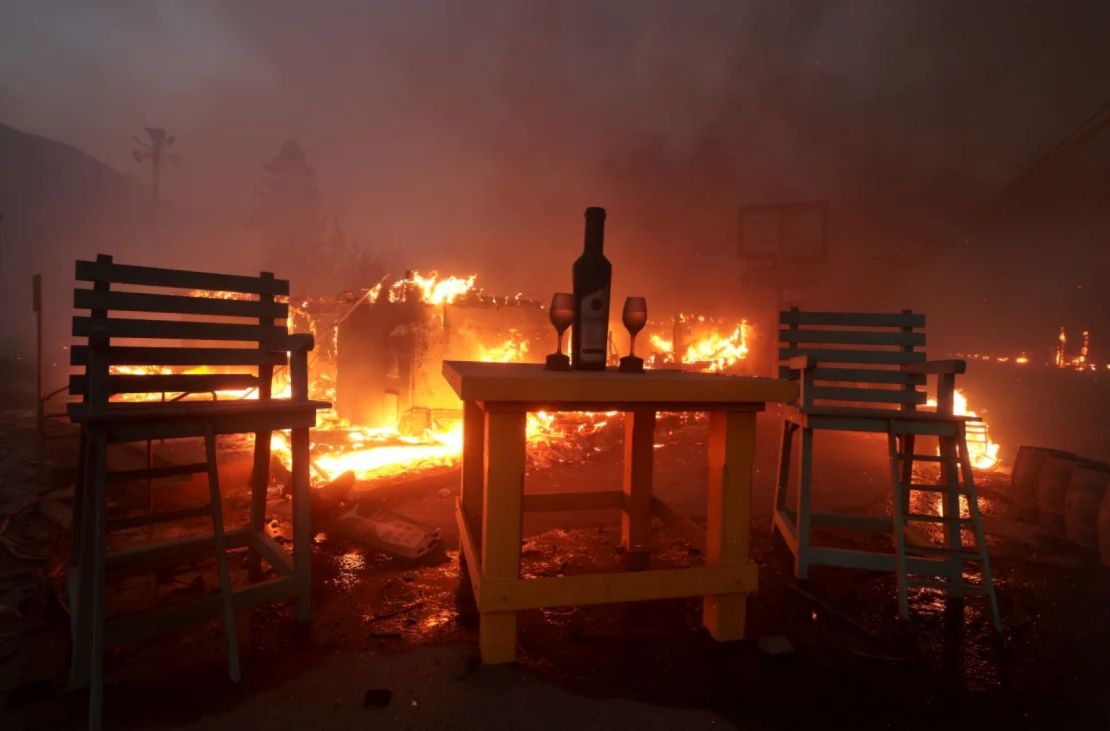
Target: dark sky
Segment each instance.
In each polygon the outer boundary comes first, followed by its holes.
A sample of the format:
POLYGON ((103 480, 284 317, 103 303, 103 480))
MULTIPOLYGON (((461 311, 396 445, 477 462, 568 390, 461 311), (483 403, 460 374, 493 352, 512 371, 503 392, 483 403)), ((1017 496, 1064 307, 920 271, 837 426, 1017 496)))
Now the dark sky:
MULTIPOLYGON (((55 2, 7 0, 0 7, 0 122, 73 144, 119 169, 140 176, 129 139, 145 125, 164 126, 177 136, 182 163, 166 174, 165 191, 174 204, 236 232, 252 204, 259 168, 289 136, 301 140, 319 173, 325 204, 353 237, 387 251, 399 266, 477 269, 501 292, 520 287, 546 293, 562 285, 581 238, 581 211, 587 204, 607 205, 617 289, 665 298, 678 286, 692 306, 706 307, 735 281, 736 203, 822 197, 832 201, 840 253, 936 246, 952 236, 972 211, 1110 97, 1110 13, 1106 2, 663 2, 652 0, 625 2, 55 2)), ((204 242, 176 258, 205 255, 204 242)))

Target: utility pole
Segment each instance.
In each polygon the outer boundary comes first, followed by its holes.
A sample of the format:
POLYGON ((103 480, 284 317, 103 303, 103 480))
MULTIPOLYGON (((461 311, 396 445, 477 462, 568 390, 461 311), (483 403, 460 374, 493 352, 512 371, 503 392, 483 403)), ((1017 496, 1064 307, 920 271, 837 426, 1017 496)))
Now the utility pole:
POLYGON ((180 160, 180 156, 174 153, 168 152, 168 148, 174 144, 175 137, 167 135, 166 129, 146 127, 145 130, 149 137, 149 143, 137 137, 132 138, 141 148, 132 152, 135 161, 141 163, 150 160, 152 169, 152 207, 156 227, 157 221, 160 197, 160 175, 163 164, 175 164, 180 160))

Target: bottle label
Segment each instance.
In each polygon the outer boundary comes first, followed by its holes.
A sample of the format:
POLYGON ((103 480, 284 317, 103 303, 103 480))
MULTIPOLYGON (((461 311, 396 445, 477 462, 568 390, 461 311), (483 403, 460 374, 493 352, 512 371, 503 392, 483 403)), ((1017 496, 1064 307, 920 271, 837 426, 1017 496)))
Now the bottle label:
POLYGON ((583 298, 580 303, 580 319, 582 331, 580 338, 581 353, 579 357, 582 362, 595 363, 604 363, 606 359, 606 349, 608 337, 608 292, 604 290, 597 290, 583 298))

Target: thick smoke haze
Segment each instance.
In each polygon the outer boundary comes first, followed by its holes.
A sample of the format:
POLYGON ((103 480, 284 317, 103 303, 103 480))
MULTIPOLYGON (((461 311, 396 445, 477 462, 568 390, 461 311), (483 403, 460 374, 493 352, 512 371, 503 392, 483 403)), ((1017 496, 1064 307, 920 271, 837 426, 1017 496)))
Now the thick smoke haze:
MULTIPOLYGON (((291 137, 304 146, 319 177, 322 204, 349 237, 382 254, 393 267, 479 273, 491 291, 548 293, 567 287, 587 204, 609 208, 607 251, 615 266, 614 294, 642 293, 661 308, 744 311, 736 254, 737 204, 827 198, 832 210, 832 258, 826 278, 807 300, 834 307, 912 307, 928 311, 952 347, 1028 348, 1048 343, 1061 322, 1110 334, 1104 278, 1110 225, 1099 204, 1062 209, 1031 204, 1077 178, 1078 197, 1108 190, 1109 138, 1083 151, 1104 162, 1056 169, 1039 190, 966 233, 972 214, 1110 97, 1110 13, 1102 2, 905 2, 751 3, 729 2, 114 2, 7 2, 0 5, 0 123, 70 144, 146 184, 148 173, 131 159, 132 136, 158 125, 176 135, 181 164, 166 170, 162 190, 179 226, 153 242, 76 240, 49 255, 65 263, 100 251, 129 252, 146 263, 204 268, 257 268, 260 254, 248 225, 262 166, 291 137)), ((6 260, 22 275, 20 246, 0 229, 6 260)))

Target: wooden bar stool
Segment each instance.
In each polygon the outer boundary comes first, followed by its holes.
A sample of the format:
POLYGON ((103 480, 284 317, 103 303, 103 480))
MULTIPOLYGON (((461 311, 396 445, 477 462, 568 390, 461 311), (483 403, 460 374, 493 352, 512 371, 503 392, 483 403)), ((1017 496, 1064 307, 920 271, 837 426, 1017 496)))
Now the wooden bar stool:
POLYGON ((962 360, 928 361, 921 348, 925 345, 925 315, 908 311, 897 313, 807 312, 794 308, 780 313, 781 375, 800 384, 800 399, 785 407, 772 525, 795 556, 795 576, 805 579, 812 564, 895 572, 897 576, 900 615, 909 618, 907 591, 912 587, 939 588, 954 596, 979 595, 988 598, 993 626, 1001 632, 1001 621, 992 579, 967 444, 967 424, 979 418, 954 413, 955 377, 967 368, 962 360), (823 512, 812 508, 813 441, 817 430, 867 432, 886 435, 894 511, 890 518, 823 512), (812 530, 817 527, 886 532, 892 536, 892 552, 867 551, 813 543, 812 530), (941 526, 944 545, 912 544, 905 539, 908 524, 941 526), (787 494, 794 436, 800 432, 798 486, 793 506, 788 505, 787 494), (939 513, 912 513, 910 499, 914 492, 938 496, 939 513), (940 476, 934 484, 914 482, 914 462, 937 462, 940 476), (930 374, 937 379, 936 410, 919 410, 929 399, 924 387, 930 374), (914 448, 920 437, 936 437, 938 454, 918 454, 914 448), (968 516, 961 515, 961 496, 968 504, 968 516), (971 532, 971 545, 964 544, 963 532, 971 532))
POLYGON ((85 373, 71 377, 70 393, 83 399, 69 406, 69 417, 82 428, 82 445, 67 580, 73 637, 71 687, 90 686, 90 729, 100 728, 104 650, 111 645, 137 641, 181 625, 213 617, 221 617, 228 643, 229 675, 238 681, 239 667, 234 612, 287 598, 296 598, 298 620, 310 618, 309 428, 315 425, 316 411, 330 404, 308 399, 307 354, 313 345, 312 336, 289 334, 285 324, 289 306, 275 297, 288 294, 288 282, 267 273, 252 277, 119 265, 103 254, 94 261, 77 261, 76 278, 94 286, 74 291, 74 307, 90 312, 73 318, 73 333, 88 341, 71 349, 71 365, 85 367, 85 373), (106 621, 104 596, 108 570, 115 565, 171 563, 206 554, 216 556, 220 593, 106 621), (108 491, 112 485, 199 473, 207 475, 209 502, 202 506, 108 518, 108 491), (250 523, 245 529, 224 530, 215 437, 235 433, 255 434, 250 523), (291 429, 294 533, 292 557, 264 531, 271 431, 291 429), (206 456, 204 462, 111 472, 108 465, 109 444, 202 437, 206 456), (110 530, 185 519, 210 515, 213 531, 208 535, 108 552, 107 537, 110 530), (249 547, 252 578, 257 579, 262 558, 273 568, 278 577, 237 588, 230 584, 227 549, 249 547), (273 368, 282 364, 291 359, 291 398, 272 397, 273 368), (210 399, 225 389, 257 389, 256 399, 191 400, 190 393, 210 399), (166 373, 173 367, 207 366, 202 373, 166 373), (150 400, 112 400, 117 394, 148 395, 150 400), (150 345, 117 344, 119 339, 137 339, 150 345), (179 319, 155 319, 148 314, 177 315, 179 319), (120 290, 121 284, 144 287, 141 291, 120 290), (114 310, 129 313, 127 317, 109 317, 114 310), (186 347, 180 341, 208 341, 186 347))

